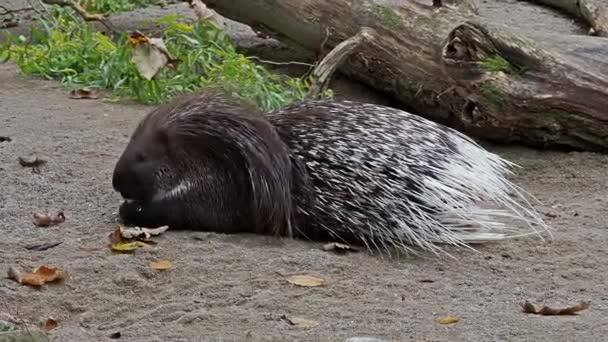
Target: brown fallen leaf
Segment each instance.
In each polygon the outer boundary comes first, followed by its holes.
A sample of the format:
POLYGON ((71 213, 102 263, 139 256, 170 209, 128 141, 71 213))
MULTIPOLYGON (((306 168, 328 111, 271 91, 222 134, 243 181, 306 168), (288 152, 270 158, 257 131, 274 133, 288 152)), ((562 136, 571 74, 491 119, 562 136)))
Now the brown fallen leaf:
POLYGON ((67 272, 60 270, 54 266, 42 265, 44 266, 37 267, 33 272, 29 273, 24 273, 20 271, 20 270, 13 266, 9 267, 8 277, 24 285, 37 286, 41 286, 47 283, 58 281, 68 278, 67 272))
POLYGON ((458 317, 452 316, 447 316, 438 320, 438 323, 443 324, 452 324, 456 323, 460 320, 458 317))
POLYGON ((356 248, 350 245, 336 242, 331 242, 333 243, 328 243, 324 245, 323 245, 322 249, 325 251, 333 251, 337 253, 341 253, 342 254, 348 252, 356 252, 360 251, 356 248))
POLYGON ((86 88, 75 89, 70 91, 70 98, 75 99, 97 99, 98 97, 97 92, 91 89, 84 87, 86 88))
POLYGON ((43 323, 42 328, 45 333, 51 332, 50 331, 57 328, 58 327, 58 323, 57 320, 56 320, 51 317, 50 317, 43 323))
POLYGON ((172 264, 170 261, 166 260, 161 260, 159 261, 150 263, 150 267, 153 269, 160 270, 167 270, 172 268, 172 264))
POLYGON ((305 318, 293 317, 291 318, 284 315, 280 317, 280 318, 285 321, 289 324, 296 327, 301 328, 313 328, 319 325, 319 323, 313 320, 303 319, 305 318))
POLYGON ((64 213, 61 211, 55 214, 49 214, 33 213, 32 215, 34 224, 39 227, 48 227, 57 225, 62 223, 66 220, 64 213))
POLYGON ((40 173, 40 166, 41 166, 47 163, 47 161, 46 160, 36 156, 30 156, 26 158, 22 157, 18 157, 19 164, 23 167, 30 167, 32 168, 32 172, 36 173, 40 173))
POLYGON ((590 306, 590 302, 581 302, 577 304, 565 307, 560 308, 556 308, 548 306, 542 305, 535 305, 526 300, 525 302, 521 304, 524 313, 529 313, 543 315, 574 315, 578 312, 588 309, 590 306))
POLYGON ((315 287, 322 286, 326 284, 325 280, 321 278, 305 275, 294 275, 296 276, 291 276, 287 278, 287 281, 292 284, 299 286, 308 287, 315 287))

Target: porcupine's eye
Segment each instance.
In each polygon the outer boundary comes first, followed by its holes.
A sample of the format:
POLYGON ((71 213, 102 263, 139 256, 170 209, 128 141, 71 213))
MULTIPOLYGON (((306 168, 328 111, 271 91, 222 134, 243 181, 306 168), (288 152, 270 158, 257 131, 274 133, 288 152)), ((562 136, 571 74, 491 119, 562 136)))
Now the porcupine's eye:
POLYGON ((140 151, 139 151, 135 153, 135 157, 134 158, 136 162, 140 163, 145 162, 147 158, 146 159, 146 154, 140 151))

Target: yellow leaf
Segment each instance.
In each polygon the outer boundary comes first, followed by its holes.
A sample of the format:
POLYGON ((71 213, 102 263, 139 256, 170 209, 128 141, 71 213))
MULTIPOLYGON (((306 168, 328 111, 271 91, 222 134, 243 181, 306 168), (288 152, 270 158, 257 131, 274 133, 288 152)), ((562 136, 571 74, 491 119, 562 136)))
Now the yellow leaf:
POLYGON ((161 261, 153 262, 150 264, 151 268, 158 270, 166 270, 172 268, 172 264, 170 261, 166 260, 159 260, 161 261))
POLYGON ((325 285, 325 280, 321 278, 311 276, 303 275, 296 275, 287 278, 287 281, 295 285, 307 287, 315 287, 325 285))
POLYGON ((457 317, 451 316, 447 316, 438 320, 439 323, 442 324, 450 324, 457 323, 460 319, 457 317))
POLYGON ((145 247, 149 245, 145 243, 140 241, 135 241, 133 242, 123 243, 119 242, 114 244, 112 244, 112 250, 118 251, 121 252, 130 252, 135 250, 141 247, 145 247))

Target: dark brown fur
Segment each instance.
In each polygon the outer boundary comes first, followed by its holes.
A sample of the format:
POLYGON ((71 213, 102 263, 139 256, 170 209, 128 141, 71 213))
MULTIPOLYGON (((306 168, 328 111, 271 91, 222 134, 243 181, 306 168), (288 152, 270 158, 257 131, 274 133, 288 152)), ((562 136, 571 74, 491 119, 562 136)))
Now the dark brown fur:
POLYGON ((263 234, 291 235, 292 210, 291 185, 292 164, 286 147, 273 127, 257 113, 239 103, 231 101, 212 92, 187 97, 161 107, 147 115, 137 127, 127 147, 117 163, 113 177, 113 187, 125 197, 134 200, 121 205, 120 215, 126 223, 142 226, 158 226, 167 224, 174 228, 183 228, 227 232, 253 232, 263 234), (183 195, 155 200, 153 195, 175 188, 182 180, 196 185, 183 195), (174 120, 172 115, 180 115, 179 120, 174 120))

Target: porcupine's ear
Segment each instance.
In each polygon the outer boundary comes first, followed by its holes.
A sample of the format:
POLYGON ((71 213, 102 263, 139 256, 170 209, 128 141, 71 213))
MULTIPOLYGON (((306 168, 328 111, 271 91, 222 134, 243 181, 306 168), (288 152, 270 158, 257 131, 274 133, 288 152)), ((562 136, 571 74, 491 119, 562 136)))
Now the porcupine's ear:
POLYGON ((233 107, 203 113, 191 116, 188 120, 189 124, 180 124, 179 134, 183 137, 190 135, 194 138, 193 144, 201 144, 207 155, 212 155, 215 160, 220 160, 222 167, 235 168, 233 173, 238 174, 245 171, 249 178, 246 184, 250 184, 251 196, 251 211, 255 221, 255 226, 259 233, 269 233, 282 236, 292 236, 291 225, 292 204, 291 185, 291 171, 292 167, 287 145, 282 141, 275 129, 269 122, 261 117, 240 112, 233 107))

